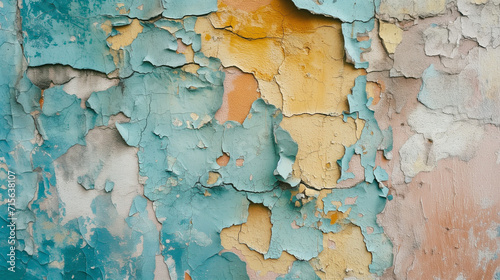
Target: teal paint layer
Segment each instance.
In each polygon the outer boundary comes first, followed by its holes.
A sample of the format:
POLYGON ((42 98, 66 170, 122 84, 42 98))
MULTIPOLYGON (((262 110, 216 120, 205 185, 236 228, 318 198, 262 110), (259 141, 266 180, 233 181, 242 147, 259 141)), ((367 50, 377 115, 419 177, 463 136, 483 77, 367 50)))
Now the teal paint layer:
MULTIPOLYGON (((315 216, 314 201, 297 207, 290 191, 280 183, 298 184, 290 175, 298 147, 288 133, 279 127, 282 117, 275 107, 259 99, 252 105, 251 116, 241 125, 232 121, 220 125, 212 118, 222 103, 224 74, 219 70, 220 60, 202 55, 200 36, 194 33, 195 17, 185 17, 184 24, 166 19, 141 24, 145 29, 132 44, 123 49, 125 55, 116 66, 105 38, 117 34, 117 29, 106 35, 101 25, 109 20, 113 27, 128 25, 133 17, 145 20, 161 15, 173 18, 205 14, 217 9, 217 1, 191 3, 164 0, 138 4, 134 1, 49 2, 24 1, 21 10, 24 55, 29 66, 60 64, 107 73, 120 69, 120 84, 105 91, 93 93, 83 109, 79 98, 65 92, 61 85, 44 90, 44 107, 40 108, 41 91, 24 76, 22 47, 17 38, 15 1, 4 2, 1 23, 1 34, 4 68, 0 77, 0 92, 3 101, 0 105, 0 149, 6 156, 2 163, 18 172, 18 212, 17 279, 37 279, 44 274, 50 279, 125 278, 150 279, 154 278, 155 256, 162 253, 173 279, 182 279, 187 271, 196 279, 247 279, 245 264, 233 253, 221 253, 220 234, 222 229, 246 222, 249 202, 262 203, 271 209, 273 227, 271 245, 266 257, 277 258, 285 251, 299 258, 285 279, 301 276, 313 277, 312 269, 305 261, 315 257, 322 251, 322 233, 341 231, 340 227, 315 216), (127 144, 138 148, 140 175, 145 178, 144 195, 134 199, 127 218, 119 217, 108 193, 102 193, 91 203, 95 219, 78 218, 62 224, 66 207, 59 199, 53 162, 75 145, 85 145, 85 137, 90 129, 107 124, 110 117, 121 112, 131 120, 115 125, 127 144), (195 75, 178 68, 186 63, 185 58, 175 52, 178 38, 195 50, 195 60, 201 67, 195 75), (153 201, 157 218, 162 225, 160 241, 155 224, 148 218, 147 199, 153 201), (215 161, 224 152, 232 155, 229 164, 222 168, 215 161), (43 139, 43 144, 34 144, 35 127, 43 139), (235 160, 240 156, 245 160, 244 167, 236 167, 235 160), (210 171, 220 177, 213 183, 209 183, 210 171), (121 236, 111 233, 118 223, 121 227, 121 236), (160 28, 165 26, 178 28, 174 34, 160 28), (141 239, 143 250, 140 255, 134 254, 141 239), (33 236, 26 230, 32 221, 33 236), (318 221, 322 221, 323 227, 317 228, 318 221), (159 242, 166 247, 160 252, 159 242), (64 266, 52 266, 56 261, 64 266)), ((368 249, 375 256, 370 271, 380 274, 390 263, 390 245, 374 217, 382 210, 386 200, 380 197, 382 192, 375 183, 333 194, 325 199, 325 204, 355 194, 366 204, 355 208, 367 218, 350 221, 361 227, 368 249), (373 236, 365 234, 367 225, 376 229, 373 236)), ((350 100, 350 115, 367 121, 361 139, 345 154, 363 153, 362 160, 368 182, 383 181, 384 173, 374 167, 376 149, 390 150, 390 132, 380 131, 366 100, 363 78, 358 78, 350 100)), ((347 51, 358 67, 367 67, 360 57, 362 49, 370 43, 356 41, 352 34, 364 33, 373 28, 373 14, 378 4, 368 1, 339 1, 322 6, 306 3, 310 10, 342 19, 347 51)), ((101 167, 95 166, 92 172, 79 178, 81 186, 92 192, 101 167)), ((1 220, 0 227, 1 234, 8 234, 7 221, 1 220)), ((120 187, 108 181, 104 189, 108 192, 120 187)), ((343 172, 350 159, 348 155, 342 161, 343 172)), ((0 241, 2 253, 9 247, 0 241)))

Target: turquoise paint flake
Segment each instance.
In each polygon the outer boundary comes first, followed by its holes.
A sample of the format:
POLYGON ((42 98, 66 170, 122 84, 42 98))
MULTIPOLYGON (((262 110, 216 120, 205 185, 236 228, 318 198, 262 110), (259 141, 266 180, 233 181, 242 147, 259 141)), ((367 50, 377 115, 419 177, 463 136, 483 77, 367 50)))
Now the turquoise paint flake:
POLYGON ((320 279, 316 274, 314 270, 308 262, 302 261, 295 261, 292 266, 290 272, 286 275, 282 277, 278 277, 277 280, 291 280, 295 279, 312 280, 320 280, 320 279))
POLYGON ((388 174, 384 169, 379 166, 378 165, 374 171, 374 173, 375 177, 378 182, 387 181, 389 179, 389 175, 388 174))
POLYGON ((144 212, 146 209, 147 203, 147 199, 142 196, 136 196, 133 201, 129 212, 129 216, 132 216, 137 213, 144 212))
POLYGON ((194 32, 195 26, 197 19, 197 17, 185 17, 183 21, 184 23, 184 27, 187 32, 194 32))
POLYGON ((130 76, 131 72, 146 73, 151 72, 155 67, 162 66, 178 67, 186 64, 186 59, 184 55, 176 52, 178 46, 176 37, 175 37, 166 30, 154 26, 150 24, 141 24, 144 26, 143 30, 132 43, 131 45, 124 47, 124 49, 128 55, 126 57, 130 59, 129 63, 132 71, 123 73, 123 69, 121 69, 121 76, 130 76))
POLYGON ((247 193, 248 199, 254 203, 262 204, 271 210, 272 234, 268 252, 264 256, 265 258, 278 259, 284 250, 300 260, 309 260, 317 256, 323 249, 323 235, 321 230, 317 229, 317 223, 320 219, 316 215, 315 200, 312 201, 300 207, 296 207, 292 199, 291 191, 281 188, 277 188, 271 191, 262 193, 247 193))
POLYGON ((24 41, 24 53, 28 61, 29 66, 38 66, 48 64, 57 64, 70 65, 74 68, 81 69, 90 69, 105 73, 112 73, 116 68, 106 41, 107 36, 116 34, 116 30, 111 34, 106 34, 102 27, 109 20, 112 26, 123 26, 131 23, 130 18, 136 18, 144 20, 154 18, 163 12, 161 0, 148 0, 139 2, 134 0, 123 0, 102 1, 98 0, 88 1, 73 0, 69 1, 57 0, 48 2, 39 0, 34 1, 23 1, 21 12, 24 41))
POLYGON ((239 192, 230 186, 213 187, 209 190, 210 196, 205 196, 205 188, 199 185, 192 187, 188 182, 182 183, 173 188, 160 199, 154 202, 158 219, 162 222, 162 242, 165 246, 163 253, 171 275, 178 275, 177 279, 182 279, 185 271, 196 271, 205 267, 207 261, 220 252, 223 248, 220 243, 220 232, 224 228, 245 222, 247 218, 249 203, 243 192, 239 192))
POLYGON ((34 148, 33 162, 34 166, 47 166, 42 163, 44 158, 49 157, 54 160, 66 153, 69 148, 76 144, 84 145, 86 133, 97 124, 95 113, 91 110, 81 108, 80 104, 82 100, 73 95, 68 94, 63 90, 63 86, 55 86, 44 91, 44 98, 45 100, 42 112, 37 119, 37 127, 44 140, 42 146, 34 148))
POLYGON ((276 173, 280 176, 280 180, 286 182, 292 186, 296 186, 300 183, 298 178, 292 178, 293 165, 295 161, 298 150, 298 146, 293 140, 288 132, 280 127, 277 127, 274 132, 279 153, 279 159, 278 164, 276 168, 276 173))
MULTIPOLYGON (((168 264, 171 275, 182 275, 186 271, 195 271, 222 249, 220 243, 220 231, 224 228, 245 222, 249 203, 244 192, 259 192, 271 190, 277 187, 279 179, 274 173, 281 158, 283 166, 292 163, 298 147, 288 134, 278 129, 281 116, 274 107, 259 99, 252 105, 251 116, 242 125, 232 122, 221 125, 211 119, 222 102, 222 72, 208 68, 201 68, 203 75, 196 76, 177 69, 160 67, 147 74, 135 74, 124 80, 121 85, 92 95, 87 103, 98 114, 98 118, 105 122, 113 115, 121 111, 131 118, 130 122, 116 125, 127 144, 138 146, 140 174, 148 178, 145 184, 145 195, 155 203, 156 215, 162 223, 162 242, 167 247, 163 253, 168 264), (233 162, 221 168, 214 162, 224 151, 230 154, 233 162), (208 172, 217 172, 223 177, 214 185, 207 186, 208 172), (243 167, 237 167, 234 162, 240 155, 246 159, 243 167)), ((286 171, 292 167, 282 166, 286 171)))
POLYGON ((262 192, 269 191, 276 187, 280 179, 284 180, 291 177, 291 171, 297 150, 297 145, 292 139, 289 134, 279 127, 282 117, 281 113, 277 114, 276 108, 271 105, 267 105, 262 99, 258 99, 254 103, 250 112, 252 117, 245 120, 242 126, 235 122, 226 122, 225 127, 222 144, 222 151, 232 156, 227 166, 221 168, 220 172, 224 178, 224 182, 232 184, 236 189, 253 192, 262 192), (243 167, 236 166, 236 160, 240 158, 244 159, 243 167))
POLYGON ((66 1, 57 1, 53 3, 42 1, 24 1, 21 11, 22 27, 24 38, 24 54, 30 66, 38 66, 46 64, 57 64, 70 65, 75 68, 82 69, 90 69, 106 73, 112 72, 115 68, 112 57, 106 44, 106 35, 101 26, 107 18, 90 13, 95 9, 89 9, 78 15, 72 14, 66 1))
MULTIPOLYGON (((28 211, 33 212, 34 216, 32 220, 33 236, 27 235, 25 229, 19 230, 18 235, 23 236, 17 251, 16 273, 7 272, 4 276, 8 279, 41 279, 40 276, 46 276, 52 279, 77 279, 86 278, 101 279, 105 278, 120 279, 131 276, 140 279, 149 279, 153 278, 155 256, 159 251, 158 233, 154 224, 149 218, 146 210, 142 207, 138 215, 123 220, 119 217, 109 195, 99 196, 93 201, 92 206, 95 218, 91 220, 81 218, 71 220, 62 225, 61 221, 65 205, 60 205, 56 188, 50 185, 49 180, 45 179, 38 183, 37 197, 32 203, 28 211), (34 240, 37 245, 36 251, 28 250, 28 240, 34 240), (140 241, 143 249, 141 255, 134 254, 140 241), (120 227, 120 236, 114 236, 109 232, 116 231, 116 227, 120 227), (66 263, 63 268, 52 266, 54 262, 66 263)), ((4 274, 7 270, 2 270, 0 275, 4 274)))
POLYGON ((106 16, 113 20, 117 17, 119 18, 125 15, 131 18, 136 18, 146 20, 160 15, 163 9, 160 0, 145 0, 141 1, 133 0, 84 0, 55 0, 48 2, 40 0, 23 1, 23 9, 32 10, 28 12, 38 15, 45 13, 51 14, 60 17, 68 16, 80 20, 83 18, 89 18, 101 16, 106 16))
MULTIPOLYGON (((361 76, 355 79, 355 86, 353 87, 352 94, 348 96, 350 111, 349 113, 357 113, 359 118, 365 120, 365 124, 360 139, 354 145, 345 148, 345 153, 342 159, 337 161, 341 168, 341 177, 338 182, 347 179, 352 178, 353 174, 347 172, 349 166, 348 164, 355 153, 361 155, 361 164, 365 170, 365 181, 370 183, 374 181, 375 177, 375 172, 374 174, 376 155, 378 150, 383 150, 386 157, 388 157, 388 153, 392 150, 392 128, 382 131, 379 127, 374 115, 374 112, 368 108, 368 104, 372 101, 367 99, 366 90, 366 76, 361 76)), ((379 174, 381 171, 377 171, 379 174)))
POLYGON ((180 30, 175 33, 176 38, 177 38, 181 39, 184 44, 187 45, 191 45, 193 50, 193 51, 197 52, 201 50, 201 35, 196 33, 193 31, 180 30))
POLYGON ((319 0, 315 1, 307 0, 292 0, 297 7, 301 9, 306 9, 316 14, 320 14, 332 17, 337 18, 344 22, 362 21, 366 22, 373 18, 374 18, 376 10, 380 3, 380 0, 345 0, 331 1, 319 0))
MULTIPOLYGON (((361 164, 365 171, 365 182, 359 184, 352 188, 339 190, 334 189, 331 194, 324 198, 325 212, 337 210, 345 212, 348 206, 344 205, 338 210, 330 202, 340 200, 344 203, 345 197, 357 197, 356 203, 352 207, 349 218, 352 223, 360 226, 367 246, 368 251, 372 252, 373 259, 370 268, 371 272, 381 275, 385 269, 392 265, 392 245, 383 232, 382 228, 376 223, 376 215, 382 211, 387 200, 391 200, 392 196, 388 194, 389 189, 381 184, 380 189, 377 182, 388 180, 388 175, 382 168, 374 166, 378 150, 383 150, 385 158, 389 158, 392 150, 392 128, 382 131, 378 125, 373 111, 368 108, 373 100, 367 99, 366 88, 366 76, 359 76, 355 81, 355 85, 352 90, 352 94, 348 96, 350 112, 344 112, 344 122, 349 117, 363 119, 365 123, 360 139, 353 145, 345 148, 345 155, 337 162, 341 169, 341 176, 338 182, 355 177, 353 173, 347 172, 351 160, 354 154, 359 154, 361 158, 361 164), (368 234, 367 227, 373 228, 375 232, 368 234)), ((342 31, 344 38, 344 46, 347 54, 354 63, 355 68, 368 68, 368 62, 362 61, 361 54, 371 46, 371 40, 363 41, 358 41, 357 36, 366 34, 374 28, 374 15, 380 5, 380 1, 335 1, 331 2, 321 1, 292 0, 300 8, 307 9, 311 12, 339 18, 342 22, 342 31)), ((321 226, 323 231, 337 232, 342 229, 341 225, 327 223, 323 222, 321 226)))
POLYGON ((24 74, 22 78, 17 85, 18 91, 16 94, 16 101, 24 108, 24 113, 28 114, 32 112, 40 109, 41 89, 35 86, 24 74))

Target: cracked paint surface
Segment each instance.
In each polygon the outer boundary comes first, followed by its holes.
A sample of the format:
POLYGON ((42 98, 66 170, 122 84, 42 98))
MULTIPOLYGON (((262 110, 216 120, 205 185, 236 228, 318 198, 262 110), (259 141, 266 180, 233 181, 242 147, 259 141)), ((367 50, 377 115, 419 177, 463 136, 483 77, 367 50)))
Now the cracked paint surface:
POLYGON ((499 206, 498 177, 500 152, 498 62, 498 38, 500 7, 498 1, 288 0, 188 0, 64 1, 12 0, 0 2, 0 35, 3 66, 0 77, 0 183, 0 264, 2 277, 8 279, 490 279, 500 277, 499 206), (15 172, 15 193, 10 177, 15 172))

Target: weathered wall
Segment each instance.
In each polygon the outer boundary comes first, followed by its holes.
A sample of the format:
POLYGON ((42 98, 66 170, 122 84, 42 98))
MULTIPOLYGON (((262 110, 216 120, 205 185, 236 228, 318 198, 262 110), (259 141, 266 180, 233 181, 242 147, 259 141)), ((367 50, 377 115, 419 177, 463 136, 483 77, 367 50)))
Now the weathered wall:
POLYGON ((1 75, 0 132, 0 276, 8 279, 178 279, 500 279, 500 85, 497 79, 500 61, 500 2, 464 0, 421 1, 367 0, 219 0, 71 1, 13 0, 0 2, 1 75))

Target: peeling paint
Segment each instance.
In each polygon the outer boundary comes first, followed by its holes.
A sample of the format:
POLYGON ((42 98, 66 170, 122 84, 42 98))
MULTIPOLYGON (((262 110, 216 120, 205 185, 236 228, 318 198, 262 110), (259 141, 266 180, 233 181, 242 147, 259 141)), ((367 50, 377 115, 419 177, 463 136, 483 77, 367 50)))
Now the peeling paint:
POLYGON ((289 0, 131 1, 9 1, 0 2, 0 48, 2 52, 0 120, 0 275, 6 279, 258 279, 482 279, 499 278, 498 164, 500 111, 498 1, 289 0))

